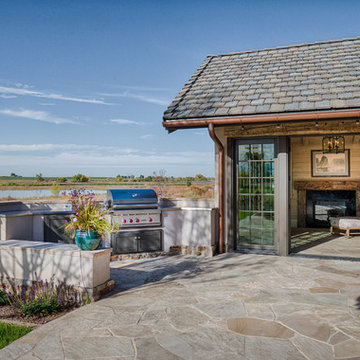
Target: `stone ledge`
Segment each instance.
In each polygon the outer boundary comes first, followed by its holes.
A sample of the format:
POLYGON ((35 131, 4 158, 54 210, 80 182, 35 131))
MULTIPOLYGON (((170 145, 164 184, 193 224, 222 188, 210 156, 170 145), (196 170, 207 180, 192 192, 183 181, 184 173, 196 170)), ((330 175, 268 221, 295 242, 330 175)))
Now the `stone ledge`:
POLYGON ((135 253, 127 254, 113 255, 110 257, 110 261, 126 261, 130 260, 147 259, 151 258, 162 257, 168 255, 166 252, 147 252, 145 253, 135 253))
POLYGON ((192 246, 182 245, 179 245, 175 246, 171 246, 169 250, 169 255, 192 255, 210 257, 214 256, 216 251, 216 247, 214 246, 208 247, 210 246, 192 246))
POLYGON ((12 239, 10 240, 6 240, 0 241, 0 251, 4 249, 11 250, 23 251, 41 253, 45 253, 54 254, 59 252, 59 251, 68 256, 87 258, 94 258, 102 255, 105 253, 111 253, 112 249, 110 248, 105 248, 97 250, 91 251, 84 251, 79 249, 76 245, 72 244, 53 243, 45 242, 41 242, 21 240, 12 239))

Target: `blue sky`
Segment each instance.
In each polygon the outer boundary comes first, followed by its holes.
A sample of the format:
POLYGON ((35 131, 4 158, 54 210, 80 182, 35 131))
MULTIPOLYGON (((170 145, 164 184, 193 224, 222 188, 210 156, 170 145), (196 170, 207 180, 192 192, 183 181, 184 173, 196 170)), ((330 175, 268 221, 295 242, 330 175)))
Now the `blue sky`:
POLYGON ((183 130, 168 134, 162 126, 162 115, 166 107, 208 54, 222 53, 360 36, 360 1, 306 1, 255 1, 195 1, 79 0, 75 1, 1 0, 0 5, 0 130, 0 175, 8 175, 12 172, 25 176, 32 176, 40 172, 46 176, 71 176, 79 172, 92 176, 145 175, 164 169, 169 176, 189 176, 201 173, 211 177, 214 173, 214 145, 204 129, 183 130))

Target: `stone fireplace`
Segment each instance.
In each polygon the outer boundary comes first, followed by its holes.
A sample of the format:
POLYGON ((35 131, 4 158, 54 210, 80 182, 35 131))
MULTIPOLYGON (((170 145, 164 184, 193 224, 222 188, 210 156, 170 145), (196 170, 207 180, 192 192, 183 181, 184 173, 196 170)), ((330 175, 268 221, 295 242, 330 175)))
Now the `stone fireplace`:
POLYGON ((355 181, 294 181, 294 187, 297 192, 298 206, 297 210, 298 220, 298 227, 325 227, 329 226, 327 221, 328 215, 328 211, 332 210, 339 215, 344 216, 360 216, 360 184, 355 181))

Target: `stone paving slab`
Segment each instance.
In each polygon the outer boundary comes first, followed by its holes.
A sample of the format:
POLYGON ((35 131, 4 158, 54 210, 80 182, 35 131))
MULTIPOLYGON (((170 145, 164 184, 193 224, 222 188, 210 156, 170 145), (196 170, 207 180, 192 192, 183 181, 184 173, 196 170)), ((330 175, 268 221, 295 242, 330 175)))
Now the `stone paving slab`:
POLYGON ((248 254, 225 254, 210 258, 186 257, 179 256, 142 260, 120 267, 113 262, 111 272, 116 284, 113 293, 98 302, 85 306, 42 326, 0 351, 0 359, 41 359, 93 359, 152 360, 171 359, 198 360, 232 359, 277 360, 281 359, 302 360, 360 359, 360 262, 306 258, 267 256, 248 254))

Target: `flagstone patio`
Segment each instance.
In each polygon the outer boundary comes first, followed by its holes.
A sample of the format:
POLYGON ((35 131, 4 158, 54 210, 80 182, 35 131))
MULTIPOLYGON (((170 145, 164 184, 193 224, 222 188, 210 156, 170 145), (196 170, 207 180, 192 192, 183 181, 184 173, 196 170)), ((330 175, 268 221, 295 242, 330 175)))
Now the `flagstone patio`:
POLYGON ((291 237, 291 241, 292 255, 296 254, 305 257, 336 259, 342 259, 356 261, 360 261, 360 236, 351 236, 348 240, 347 236, 331 235, 329 231, 322 229, 316 229, 306 228, 304 229, 298 229, 291 237))
POLYGON ((182 257, 177 256, 138 261, 128 264, 112 263, 112 277, 116 282, 115 291, 106 298, 77 310, 39 328, 0 351, 0 359, 147 359, 197 359, 254 359, 258 360, 299 359, 360 359, 360 263, 352 261, 270 256, 249 254, 226 254, 212 258, 182 257))

